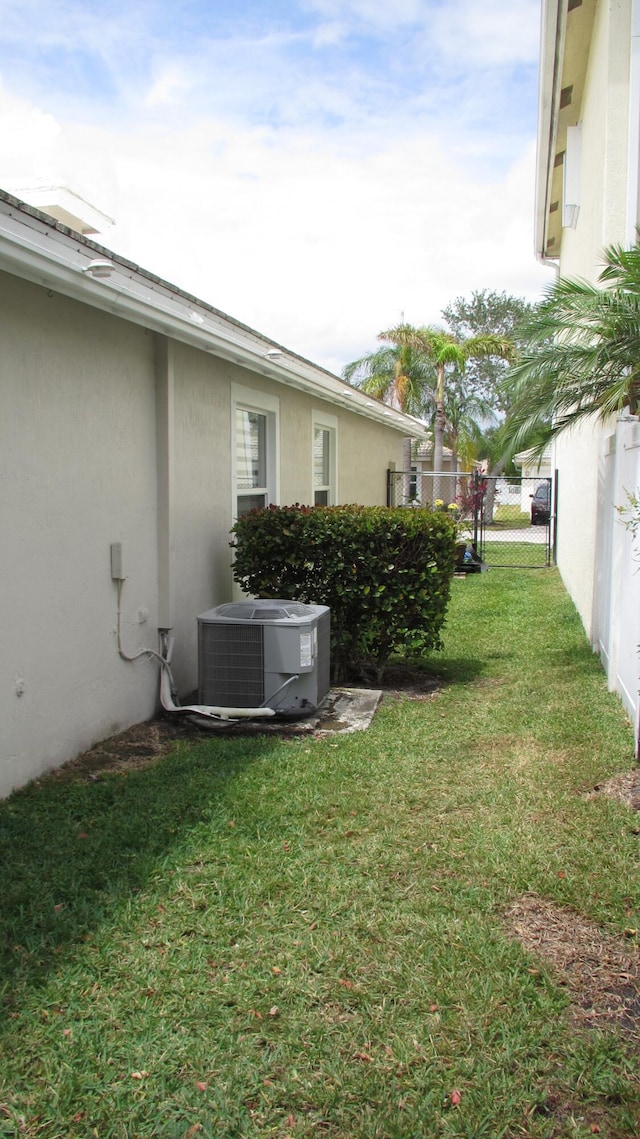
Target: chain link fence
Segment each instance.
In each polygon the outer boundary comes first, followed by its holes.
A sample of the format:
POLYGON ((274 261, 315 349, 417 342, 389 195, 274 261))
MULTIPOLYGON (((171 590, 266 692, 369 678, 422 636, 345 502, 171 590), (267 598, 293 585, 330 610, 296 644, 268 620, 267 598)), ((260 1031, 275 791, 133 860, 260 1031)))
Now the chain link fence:
POLYGON ((479 472, 436 472, 413 469, 408 472, 388 471, 388 505, 446 511, 457 521, 460 535, 459 556, 461 571, 468 572, 488 567, 543 568, 550 566, 554 560, 553 538, 555 505, 554 482, 550 477, 523 477, 487 476, 479 472))

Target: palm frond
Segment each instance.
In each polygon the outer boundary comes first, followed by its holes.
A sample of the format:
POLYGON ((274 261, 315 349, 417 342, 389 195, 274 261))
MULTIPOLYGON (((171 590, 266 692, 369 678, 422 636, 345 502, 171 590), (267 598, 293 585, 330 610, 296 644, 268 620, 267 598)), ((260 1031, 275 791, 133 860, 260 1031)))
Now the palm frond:
POLYGON ((599 284, 561 278, 547 289, 544 297, 524 327, 527 343, 525 352, 509 373, 506 381, 512 400, 512 409, 504 431, 505 448, 512 454, 544 438, 548 441, 591 417, 601 421, 628 408, 634 413, 640 403, 640 248, 637 243, 630 250, 614 245, 606 250, 599 284))
POLYGON ((416 345, 416 341, 410 334, 411 326, 399 326, 398 335, 381 334, 379 338, 390 341, 376 350, 347 365, 342 374, 347 381, 388 404, 419 418, 427 417, 431 408, 435 383, 435 373, 433 364, 416 345))

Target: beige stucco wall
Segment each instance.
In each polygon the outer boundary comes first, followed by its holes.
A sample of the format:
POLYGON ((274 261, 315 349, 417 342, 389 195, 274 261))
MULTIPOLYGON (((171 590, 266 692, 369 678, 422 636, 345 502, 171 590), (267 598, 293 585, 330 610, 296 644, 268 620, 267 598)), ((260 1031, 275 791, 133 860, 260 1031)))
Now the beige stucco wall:
MULTIPOLYGON (((626 214, 630 12, 630 0, 599 0, 596 11, 581 115, 582 133, 581 197, 579 218, 575 229, 565 228, 562 232, 560 272, 563 277, 578 277, 596 281, 602 264, 602 249, 613 242, 624 242, 626 214)), ((591 422, 558 439, 552 463, 559 471, 558 521, 558 564, 565 583, 578 609, 587 633, 591 637, 597 534, 597 481, 601 428, 591 422)))
POLYGON ((337 421, 338 473, 337 498, 339 502, 357 502, 363 505, 383 505, 386 500, 386 468, 391 464, 402 465, 402 435, 318 398, 284 387, 265 377, 180 344, 172 344, 174 387, 174 464, 171 520, 173 628, 180 631, 176 639, 172 669, 181 695, 193 691, 197 683, 197 615, 234 595, 231 566, 230 529, 233 523, 232 442, 231 412, 233 384, 279 400, 280 504, 310 504, 313 500, 312 470, 313 412, 324 410, 337 421))
POLYGON ((120 661, 115 648, 116 590, 110 576, 110 542, 123 542, 129 579, 127 585, 129 613, 146 609, 149 620, 127 627, 126 638, 131 651, 154 633, 156 604, 155 431, 152 338, 142 330, 74 304, 33 285, 0 275, 0 480, 0 531, 4 537, 0 589, 1 652, 0 657, 0 794, 70 757, 100 738, 152 713, 155 705, 156 669, 143 661, 131 666, 120 661))
POLYGON ((72 757, 99 740, 153 714, 157 707, 158 665, 145 658, 129 664, 118 656, 116 635, 117 589, 110 572, 110 543, 122 542, 126 578, 122 591, 123 636, 126 652, 158 647, 158 625, 171 625, 175 640, 173 671, 181 696, 197 685, 196 615, 232 597, 230 530, 233 518, 231 405, 233 383, 279 397, 281 503, 311 502, 312 412, 324 409, 338 421, 338 501, 385 504, 387 465, 402 463, 401 433, 234 365, 18 279, 0 273, 0 524, 6 548, 0 571, 0 617, 3 632, 0 659, 0 795, 72 757))

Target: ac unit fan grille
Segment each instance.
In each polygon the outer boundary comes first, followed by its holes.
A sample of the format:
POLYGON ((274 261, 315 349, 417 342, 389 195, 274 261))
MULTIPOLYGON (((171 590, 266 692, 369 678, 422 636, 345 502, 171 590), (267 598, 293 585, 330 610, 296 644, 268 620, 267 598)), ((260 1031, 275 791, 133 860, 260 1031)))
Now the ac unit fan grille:
POLYGON ((228 625, 201 624, 199 633, 200 691, 200 702, 214 706, 248 708, 260 707, 264 700, 263 628, 259 625, 228 625))

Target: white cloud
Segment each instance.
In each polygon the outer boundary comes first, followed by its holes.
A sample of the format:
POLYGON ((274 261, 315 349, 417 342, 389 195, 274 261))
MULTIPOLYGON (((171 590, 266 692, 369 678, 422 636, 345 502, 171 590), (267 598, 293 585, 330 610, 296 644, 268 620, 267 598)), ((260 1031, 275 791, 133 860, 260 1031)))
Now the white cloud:
POLYGON ((163 66, 153 82, 144 100, 144 105, 151 108, 184 102, 185 97, 192 85, 192 80, 185 70, 174 64, 163 66))
POLYGON ((213 165, 198 151, 199 126, 186 135, 158 137, 152 150, 137 137, 115 151, 122 198, 120 214, 124 221, 109 238, 116 249, 290 347, 336 371, 374 344, 378 329, 401 316, 417 323, 439 321, 441 309, 456 296, 486 287, 534 296, 547 276, 534 262, 532 231, 533 150, 520 160, 503 181, 479 184, 450 159, 437 140, 419 136, 400 142, 390 140, 365 157, 343 145, 339 154, 325 141, 291 133, 285 141, 263 132, 246 132, 230 141, 209 122, 209 141, 219 139, 221 159, 213 165), (163 153, 172 154, 170 167, 161 162, 163 153))
POLYGON ((393 5, 386 0, 304 0, 304 7, 329 21, 339 22, 341 27, 355 32, 364 26, 373 34, 390 29, 396 30, 411 26, 426 37, 427 44, 420 35, 416 41, 422 51, 423 47, 439 57, 444 68, 450 62, 458 69, 460 65, 484 67, 522 62, 533 63, 537 62, 537 43, 540 21, 539 0, 485 0, 481 4, 476 0, 394 0, 393 5))
POLYGON ((34 180, 45 167, 54 174, 57 161, 56 150, 59 144, 62 128, 53 115, 8 93, 0 81, 0 137, 4 140, 0 157, 0 176, 4 174, 5 184, 7 180, 28 178, 34 180))
POLYGON ((107 238, 115 250, 334 371, 375 345, 377 330, 402 316, 416 323, 439 321, 441 309, 458 295, 486 287, 533 297, 549 276, 534 260, 532 231, 533 149, 518 120, 505 124, 495 115, 496 100, 509 98, 489 63, 513 62, 530 54, 532 0, 514 0, 511 7, 489 0, 478 15, 472 0, 434 7, 423 0, 402 0, 392 8, 381 0, 309 0, 307 7, 320 17, 316 24, 247 28, 240 17, 220 35, 209 25, 203 34, 169 44, 149 33, 156 4, 137 6, 120 54, 112 28, 97 46, 99 26, 85 5, 74 0, 86 49, 100 51, 117 95, 48 97, 0 93, 0 181, 42 177, 63 180, 118 222, 107 238), (425 45, 411 30, 412 75, 391 71, 398 50, 397 29, 423 21, 442 72, 457 51, 471 62, 450 88, 415 66, 425 45), (380 54, 372 68, 361 50, 348 54, 346 46, 358 23, 377 29, 380 54), (514 29, 516 20, 525 21, 520 41, 514 29), (139 67, 126 66, 139 52, 139 67), (484 68, 481 86, 474 67, 484 68))
POLYGON ((512 0, 506 5, 503 0, 485 0, 480 4, 475 0, 457 0, 454 4, 444 4, 433 11, 430 23, 430 33, 433 37, 437 51, 454 61, 457 67, 489 67, 524 63, 533 65, 537 62, 540 15, 539 0, 512 0))
POLYGON ((421 22, 430 9, 430 5, 423 0, 394 0, 393 4, 385 0, 303 0, 303 6, 309 10, 318 13, 326 19, 340 20, 344 23, 361 22, 376 28, 397 27, 402 25, 421 22))

